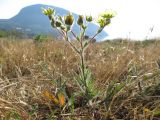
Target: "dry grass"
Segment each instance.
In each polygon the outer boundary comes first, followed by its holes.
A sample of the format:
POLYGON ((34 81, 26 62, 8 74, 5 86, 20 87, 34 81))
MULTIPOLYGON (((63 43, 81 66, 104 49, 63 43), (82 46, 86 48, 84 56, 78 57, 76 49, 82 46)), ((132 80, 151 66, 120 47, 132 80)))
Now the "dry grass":
MULTIPOLYGON (((99 89, 101 94, 100 99, 104 99, 106 88, 111 81, 116 81, 118 84, 127 80, 133 81, 129 83, 120 92, 113 97, 109 110, 105 109, 104 105, 93 106, 89 108, 85 106, 75 109, 75 112, 71 115, 64 111, 62 112, 61 117, 56 118, 57 116, 52 116, 52 119, 96 119, 96 120, 122 119, 131 120, 129 119, 140 120, 153 119, 158 120, 158 117, 153 114, 155 110, 157 112, 160 107, 160 87, 159 83, 160 73, 158 62, 160 59, 160 41, 142 42, 134 42, 122 40, 112 41, 92 44, 86 53, 86 59, 88 67, 92 70, 93 76, 95 80, 95 87, 99 89)), ((54 81, 58 79, 64 79, 72 86, 76 86, 73 79, 76 72, 78 72, 78 58, 69 46, 62 41, 50 41, 36 44, 31 40, 20 40, 16 41, 1 39, 0 42, 0 119, 7 119, 11 116, 15 119, 17 114, 21 119, 30 120, 45 120, 47 116, 52 114, 52 103, 45 100, 42 94, 44 90, 55 91, 55 86, 54 81)))

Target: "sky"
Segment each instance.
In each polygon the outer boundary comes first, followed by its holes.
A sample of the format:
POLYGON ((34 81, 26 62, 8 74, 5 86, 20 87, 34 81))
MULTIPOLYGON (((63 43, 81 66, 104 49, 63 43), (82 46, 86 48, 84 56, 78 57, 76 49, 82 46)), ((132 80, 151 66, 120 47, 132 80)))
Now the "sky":
POLYGON ((0 0, 0 19, 5 19, 10 18, 17 14, 22 8, 29 5, 38 4, 46 4, 64 8, 73 12, 78 13, 76 14, 92 15, 95 17, 99 15, 101 13, 106 10, 112 10, 116 12, 116 17, 114 18, 113 19, 111 24, 105 28, 105 31, 110 35, 106 38, 109 39, 120 38, 124 38, 140 40, 142 39, 160 37, 160 15, 159 13, 160 9, 159 4, 160 6, 160 0, 0 0), (152 32, 150 31, 153 30, 152 32))

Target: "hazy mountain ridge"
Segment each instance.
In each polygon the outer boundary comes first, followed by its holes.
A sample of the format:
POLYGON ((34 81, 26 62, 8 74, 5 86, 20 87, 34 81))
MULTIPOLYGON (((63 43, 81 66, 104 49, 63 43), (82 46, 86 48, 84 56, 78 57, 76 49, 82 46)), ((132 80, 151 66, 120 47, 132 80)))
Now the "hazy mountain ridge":
MULTIPOLYGON (((33 5, 25 7, 15 16, 10 19, 1 19, 0 22, 0 29, 8 29, 6 30, 16 29, 27 33, 38 34, 52 34, 55 36, 59 35, 58 34, 57 31, 52 28, 48 19, 45 15, 42 14, 42 9, 41 11, 42 6, 44 8, 50 7, 55 9, 56 10, 56 14, 62 15, 66 15, 69 11, 62 8, 60 8, 52 6, 47 5, 37 4, 38 5, 33 5)), ((98 26, 92 23, 90 23, 86 33, 87 35, 91 36, 97 31, 98 27, 98 26)), ((104 30, 97 38, 99 39, 97 40, 104 39, 107 35, 107 34, 104 30)), ((79 33, 79 28, 75 23, 73 26, 73 30, 77 33, 79 33)), ((73 13, 75 19, 79 18, 78 17, 78 15, 73 13)))

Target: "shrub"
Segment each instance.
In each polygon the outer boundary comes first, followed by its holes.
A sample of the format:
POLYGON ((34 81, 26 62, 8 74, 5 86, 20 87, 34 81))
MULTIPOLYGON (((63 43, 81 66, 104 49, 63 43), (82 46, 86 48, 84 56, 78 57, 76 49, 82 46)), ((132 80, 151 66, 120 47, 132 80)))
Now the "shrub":
POLYGON ((35 42, 41 42, 48 41, 53 39, 53 37, 48 35, 39 34, 33 37, 33 38, 35 42))

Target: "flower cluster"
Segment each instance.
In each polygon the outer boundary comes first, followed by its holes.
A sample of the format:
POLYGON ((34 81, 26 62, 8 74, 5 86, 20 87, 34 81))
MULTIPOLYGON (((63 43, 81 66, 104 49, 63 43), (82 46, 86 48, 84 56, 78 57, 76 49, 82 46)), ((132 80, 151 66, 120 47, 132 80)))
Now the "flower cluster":
POLYGON ((103 28, 111 23, 111 19, 115 16, 115 12, 111 11, 106 11, 100 15, 97 22, 98 22, 98 23, 101 29, 102 28, 103 28))
MULTIPOLYGON (((49 19, 52 27, 55 28, 59 28, 64 31, 70 31, 70 29, 73 24, 75 20, 73 15, 71 14, 73 13, 69 13, 65 16, 58 16, 55 14, 55 10, 51 8, 46 9, 42 8, 43 10, 43 14, 47 16, 48 16, 49 19)), ((85 23, 87 22, 91 22, 93 21, 93 17, 91 15, 87 16, 79 15, 79 16, 76 22, 78 25, 84 29, 86 29, 85 23)), ((99 23, 101 27, 105 25, 106 23, 104 25, 104 19, 100 19, 102 20, 98 20, 98 24, 99 23)), ((106 18, 106 14, 105 13, 102 17, 102 18, 106 18)))

